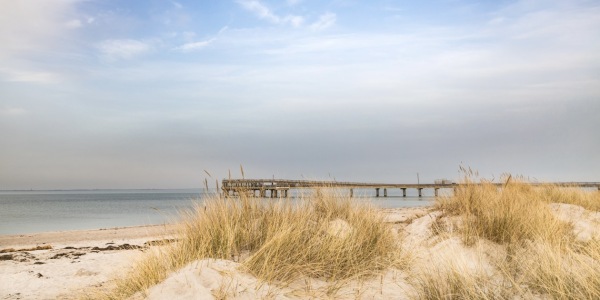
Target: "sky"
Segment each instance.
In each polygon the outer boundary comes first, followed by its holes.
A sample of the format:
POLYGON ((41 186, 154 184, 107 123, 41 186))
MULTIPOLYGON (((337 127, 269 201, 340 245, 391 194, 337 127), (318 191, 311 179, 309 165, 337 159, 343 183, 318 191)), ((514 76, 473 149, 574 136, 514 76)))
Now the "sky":
POLYGON ((558 0, 477 1, 457 0, 421 1, 290 0, 284 1, 251 0, 177 1, 155 0, 4 0, 0 2, 0 189, 200 188, 206 178, 211 182, 230 176, 238 179, 242 165, 246 177, 404 183, 429 182, 439 178, 460 179, 459 166, 471 167, 483 177, 495 180, 506 172, 538 181, 600 181, 600 1, 558 0))

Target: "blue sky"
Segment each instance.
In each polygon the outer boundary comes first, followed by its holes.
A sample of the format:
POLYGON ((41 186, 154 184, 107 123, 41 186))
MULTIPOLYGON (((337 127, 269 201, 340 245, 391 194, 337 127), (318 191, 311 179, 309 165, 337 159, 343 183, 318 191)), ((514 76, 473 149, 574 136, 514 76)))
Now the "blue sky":
POLYGON ((174 1, 26 0, 1 2, 0 17, 0 189, 117 188, 160 188, 201 187, 207 170, 220 179, 230 170, 236 175, 242 163, 248 176, 366 181, 413 182, 418 171, 422 181, 458 177, 459 164, 470 166, 491 179, 506 171, 539 180, 600 181, 600 1, 310 1, 174 1))

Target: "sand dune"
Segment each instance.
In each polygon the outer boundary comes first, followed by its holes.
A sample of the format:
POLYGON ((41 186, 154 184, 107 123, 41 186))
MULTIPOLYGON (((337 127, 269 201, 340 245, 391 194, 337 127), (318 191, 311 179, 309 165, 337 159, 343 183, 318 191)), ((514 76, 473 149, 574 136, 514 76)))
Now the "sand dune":
MULTIPOLYGON (((172 225, 69 232, 44 233, 22 236, 0 236, 0 298, 5 299, 74 299, 96 288, 110 288, 113 276, 126 273, 132 266, 152 245, 153 241, 176 238, 172 225), (32 247, 50 245, 53 249, 31 250, 32 247), (30 248, 26 252, 17 250, 30 248)), ((404 249, 411 257, 411 267, 407 270, 390 269, 379 277, 360 282, 348 281, 336 287, 335 297, 341 299, 402 299, 415 298, 414 278, 419 278, 420 274, 442 273, 454 270, 487 278, 502 278, 495 261, 507 254, 504 246, 484 240, 467 247, 459 237, 449 232, 443 234, 435 233, 433 223, 445 218, 440 211, 433 211, 429 208, 383 209, 387 222, 391 223, 404 249)), ((132 299, 252 299, 269 298, 276 299, 327 298, 327 283, 312 279, 293 285, 279 286, 262 282, 242 270, 238 261, 205 259, 192 262, 147 291, 147 295, 137 294, 132 299)), ((555 215, 563 221, 571 223, 575 235, 581 240, 600 239, 600 214, 574 205, 553 203, 549 205, 555 215)), ((526 291, 520 297, 535 298, 536 294, 526 291)))

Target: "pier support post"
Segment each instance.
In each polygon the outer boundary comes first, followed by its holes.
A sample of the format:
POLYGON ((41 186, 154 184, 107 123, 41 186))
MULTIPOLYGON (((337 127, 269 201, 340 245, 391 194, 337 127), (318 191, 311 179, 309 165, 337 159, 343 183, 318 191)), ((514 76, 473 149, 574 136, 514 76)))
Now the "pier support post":
POLYGON ((389 196, 387 194, 387 188, 384 188, 384 197, 385 197, 389 196))
POLYGON ((401 188, 403 193, 403 197, 406 197, 406 188, 401 188))
POLYGON ((376 197, 379 197, 379 192, 380 188, 376 188, 376 197))
POLYGON ((350 189, 350 198, 354 197, 353 196, 353 189, 350 189))
POLYGON ((435 187, 434 192, 435 197, 439 196, 438 195, 438 190, 440 189, 436 188, 435 187))
POLYGON ((424 188, 418 188, 418 197, 422 197, 422 189, 424 188))

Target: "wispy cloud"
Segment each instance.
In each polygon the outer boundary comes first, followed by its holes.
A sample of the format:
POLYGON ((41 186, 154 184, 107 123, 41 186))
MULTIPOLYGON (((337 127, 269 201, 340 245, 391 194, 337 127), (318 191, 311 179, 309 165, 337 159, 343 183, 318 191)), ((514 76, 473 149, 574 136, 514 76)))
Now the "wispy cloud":
POLYGON ((180 46, 174 48, 174 51, 175 50, 183 52, 191 52, 203 49, 215 41, 215 37, 204 41, 186 43, 180 46))
POLYGON ((252 12, 260 18, 270 21, 274 23, 278 23, 281 19, 276 15, 267 7, 259 1, 247 0, 240 0, 236 3, 238 3, 244 8, 252 12))
POLYGON ((173 50, 179 51, 184 53, 197 51, 205 48, 216 41, 218 37, 225 33, 229 29, 228 26, 223 26, 216 34, 214 37, 200 41, 190 40, 195 37, 195 33, 186 33, 185 35, 188 42, 181 45, 173 48, 173 50))
POLYGON ((77 29, 82 27, 86 25, 89 25, 95 22, 95 17, 91 17, 87 16, 89 17, 79 18, 75 18, 64 22, 64 26, 67 28, 72 29, 77 29))
POLYGON ((310 29, 316 31, 318 31, 326 29, 334 25, 336 21, 337 17, 336 14, 332 13, 325 13, 320 16, 318 20, 310 25, 310 29))
POLYGON ((295 27, 301 26, 304 21, 304 17, 295 15, 280 16, 276 14, 269 8, 265 5, 259 1, 255 0, 240 0, 235 1, 245 9, 254 13, 258 18, 263 19, 275 24, 289 24, 295 27))
POLYGON ((228 30, 230 28, 227 26, 222 27, 220 30, 219 30, 217 34, 219 35, 222 34, 228 30))
POLYGON ((130 39, 120 39, 116 40, 106 40, 102 42, 97 46, 102 55, 109 60, 128 59, 132 58, 139 55, 147 52, 151 49, 151 45, 147 43, 138 40, 130 39))

